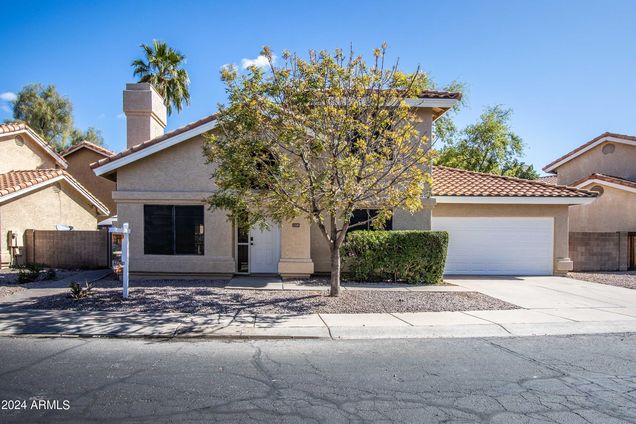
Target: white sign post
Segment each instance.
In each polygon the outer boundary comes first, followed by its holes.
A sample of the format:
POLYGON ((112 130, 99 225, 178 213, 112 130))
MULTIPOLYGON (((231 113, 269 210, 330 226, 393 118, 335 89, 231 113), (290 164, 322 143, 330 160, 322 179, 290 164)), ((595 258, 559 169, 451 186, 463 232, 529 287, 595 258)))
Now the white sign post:
POLYGON ((128 299, 129 276, 129 237, 130 231, 128 223, 124 223, 122 228, 118 228, 112 227, 109 230, 110 233, 123 234, 122 247, 122 252, 121 261, 123 268, 122 272, 123 288, 123 298, 128 299))

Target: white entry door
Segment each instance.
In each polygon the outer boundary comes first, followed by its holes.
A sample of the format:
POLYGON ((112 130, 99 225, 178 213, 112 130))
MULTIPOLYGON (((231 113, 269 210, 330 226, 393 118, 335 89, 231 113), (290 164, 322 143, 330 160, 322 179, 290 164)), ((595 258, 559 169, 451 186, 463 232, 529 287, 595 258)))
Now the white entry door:
POLYGON ((268 229, 253 228, 250 232, 249 273, 278 273, 278 265, 280 257, 280 226, 275 224, 270 224, 268 229))
POLYGON ((448 231, 449 235, 448 257, 445 270, 446 274, 551 275, 553 270, 553 218, 471 217, 433 217, 431 229, 448 231))

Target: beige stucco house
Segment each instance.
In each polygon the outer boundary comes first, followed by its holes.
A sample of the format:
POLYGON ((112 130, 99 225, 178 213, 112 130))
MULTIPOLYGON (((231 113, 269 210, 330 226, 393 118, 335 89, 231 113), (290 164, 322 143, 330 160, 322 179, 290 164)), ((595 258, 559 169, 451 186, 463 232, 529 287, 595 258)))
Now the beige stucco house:
MULTIPOLYGON (((272 273, 287 277, 329 272, 328 249, 316 228, 303 219, 270 226, 268 230, 254 229, 248 234, 240 234, 223 211, 210 211, 203 201, 216 190, 210 177, 214 164, 206 164, 202 153, 203 135, 216 129, 215 114, 165 134, 166 112, 161 98, 149 84, 128 84, 124 93, 124 111, 127 117, 127 149, 91 165, 96 174, 117 182, 114 194, 119 224, 128 222, 131 228, 130 265, 133 276, 230 276, 237 273, 272 273)), ((434 229, 450 231, 450 244, 446 272, 453 274, 551 274, 567 272, 573 267, 568 255, 568 206, 576 204, 586 204, 594 200, 594 193, 567 187, 557 187, 549 184, 440 167, 433 169, 433 196, 425 202, 428 207, 414 215, 397 209, 388 226, 393 229, 434 229)), ((420 116, 420 130, 430 137, 433 122, 459 101, 460 93, 429 91, 418 98, 408 100, 420 116)), ((362 210, 356 214, 373 214, 374 210, 362 210)))
POLYGON ((43 140, 25 124, 1 124, 0 129, 0 267, 6 267, 13 263, 21 263, 24 259, 24 233, 26 229, 45 230, 54 230, 60 225, 80 230, 96 230, 97 215, 108 215, 108 209, 73 177, 66 170, 69 164, 43 140))
POLYGON ((597 199, 591 204, 571 206, 570 211, 570 256, 576 259, 575 270, 624 270, 636 267, 636 137, 613 133, 604 133, 552 162, 542 169, 556 176, 555 183, 593 191, 598 194, 597 199))
MULTIPOLYGON (((116 212, 116 206, 112 198, 112 193, 116 188, 115 183, 107 179, 96 176, 90 167, 90 164, 114 154, 115 153, 106 148, 84 140, 64 150, 60 154, 68 164, 66 171, 91 193, 102 203, 106 206, 112 215, 116 212)), ((104 215, 100 215, 97 220, 102 220, 109 217, 104 215)))

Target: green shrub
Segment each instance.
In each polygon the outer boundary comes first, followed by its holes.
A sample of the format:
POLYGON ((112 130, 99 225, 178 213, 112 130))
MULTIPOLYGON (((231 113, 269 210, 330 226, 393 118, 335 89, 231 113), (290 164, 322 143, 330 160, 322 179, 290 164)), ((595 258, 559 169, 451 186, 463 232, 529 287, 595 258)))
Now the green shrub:
POLYGON ((448 233, 441 231, 356 231, 347 235, 347 239, 343 246, 343 261, 347 276, 351 279, 357 281, 385 281, 434 284, 441 283, 446 260, 448 243, 448 233))
POLYGON ((23 265, 13 267, 18 270, 18 276, 17 280, 18 284, 28 283, 40 280, 40 275, 45 266, 35 263, 30 263, 23 265))

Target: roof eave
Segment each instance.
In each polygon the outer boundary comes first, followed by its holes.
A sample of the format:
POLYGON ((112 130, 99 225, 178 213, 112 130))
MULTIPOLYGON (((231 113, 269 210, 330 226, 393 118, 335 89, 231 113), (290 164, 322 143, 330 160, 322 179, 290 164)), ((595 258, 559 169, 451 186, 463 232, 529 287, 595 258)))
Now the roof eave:
POLYGON ((437 203, 447 203, 460 204, 464 203, 473 204, 520 204, 567 205, 573 205, 588 204, 595 200, 594 196, 579 197, 559 196, 509 196, 433 196, 437 203))
POLYGON ((605 142, 612 142, 636 146, 636 139, 630 136, 624 136, 619 134, 609 133, 607 132, 580 146, 542 168, 543 171, 555 174, 557 168, 601 144, 605 142))

